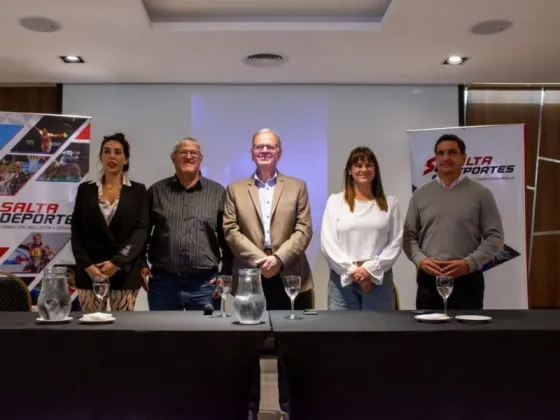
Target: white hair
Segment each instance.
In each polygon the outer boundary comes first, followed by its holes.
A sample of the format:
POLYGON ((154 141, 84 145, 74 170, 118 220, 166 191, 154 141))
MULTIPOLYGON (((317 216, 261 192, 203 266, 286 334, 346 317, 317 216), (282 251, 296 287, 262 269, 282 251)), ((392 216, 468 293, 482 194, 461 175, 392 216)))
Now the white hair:
POLYGON ((254 133, 252 137, 252 144, 254 144, 255 139, 258 135, 267 133, 272 134, 276 137, 278 146, 280 148, 282 147, 281 140, 279 134, 272 130, 268 128, 263 128, 254 133))
POLYGON ((171 153, 171 158, 173 158, 179 149, 188 143, 195 143, 199 150, 201 155, 202 155, 202 148, 200 144, 195 138, 191 137, 187 137, 178 141, 174 146, 171 153))

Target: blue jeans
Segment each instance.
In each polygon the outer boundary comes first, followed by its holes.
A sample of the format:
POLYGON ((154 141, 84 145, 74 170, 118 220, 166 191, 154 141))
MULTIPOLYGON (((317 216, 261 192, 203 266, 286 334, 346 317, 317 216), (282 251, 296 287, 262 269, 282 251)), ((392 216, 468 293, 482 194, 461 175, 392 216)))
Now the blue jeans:
POLYGON ((353 283, 343 288, 341 284, 340 275, 331 270, 328 291, 328 310, 394 310, 396 307, 392 269, 386 272, 385 271, 382 285, 374 285, 369 293, 364 293, 357 284, 353 283))
POLYGON ((215 309, 219 309, 220 303, 219 299, 213 299, 212 295, 216 286, 209 283, 217 274, 212 272, 182 276, 168 272, 160 268, 152 267, 152 273, 153 277, 149 283, 148 299, 149 309, 154 311, 183 310, 203 310, 206 304, 213 304, 215 309))

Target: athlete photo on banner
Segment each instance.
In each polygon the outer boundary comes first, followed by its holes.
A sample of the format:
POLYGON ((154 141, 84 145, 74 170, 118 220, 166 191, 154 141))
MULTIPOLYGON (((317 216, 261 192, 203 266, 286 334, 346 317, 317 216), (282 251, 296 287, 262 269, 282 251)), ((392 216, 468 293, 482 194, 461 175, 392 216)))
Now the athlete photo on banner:
POLYGON ((30 131, 12 148, 11 152, 33 153, 46 154, 53 154, 81 127, 86 120, 85 118, 78 118, 50 115, 42 117, 30 131))
POLYGON ((40 273, 49 263, 60 249, 69 241, 70 237, 69 232, 49 232, 31 231, 25 239, 9 257, 4 260, 0 266, 0 270, 10 272, 15 274, 28 273, 40 273))
POLYGON ((501 215, 505 242, 504 248, 490 261, 483 266, 485 281, 485 292, 484 309, 528 309, 527 274, 527 254, 525 222, 525 126, 521 124, 506 125, 455 127, 408 131, 413 191, 436 178, 437 174, 434 146, 439 137, 444 134, 453 134, 464 140, 466 147, 466 159, 463 169, 463 174, 485 186, 492 192, 501 215))
POLYGON ((2 157, 0 164, 0 195, 6 195, 11 196, 16 195, 33 176, 36 172, 37 173, 48 159, 42 156, 22 154, 24 155, 9 154, 2 157))
POLYGON ((34 304, 41 288, 41 280, 45 268, 60 265, 69 266, 69 288, 75 301, 77 293, 71 285, 75 268, 70 246, 70 226, 76 193, 80 182, 89 173, 90 135, 90 117, 0 112, 0 271, 9 272, 21 278, 28 285, 34 304))
POLYGON ((80 142, 70 143, 61 153, 58 158, 52 161, 38 179, 38 181, 59 182, 80 182, 88 172, 89 166, 89 144, 85 144, 80 142))

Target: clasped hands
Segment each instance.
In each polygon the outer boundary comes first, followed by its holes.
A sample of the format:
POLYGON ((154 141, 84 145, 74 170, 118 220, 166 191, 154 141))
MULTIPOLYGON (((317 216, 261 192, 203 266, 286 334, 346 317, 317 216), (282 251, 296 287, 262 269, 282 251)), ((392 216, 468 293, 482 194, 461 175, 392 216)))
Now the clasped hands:
POLYGON ((435 276, 449 276, 456 278, 468 274, 469 270, 469 266, 467 261, 463 259, 446 261, 442 261, 431 258, 426 258, 421 261, 420 266, 421 269, 428 274, 435 276))
POLYGON ((362 265, 350 272, 350 276, 353 282, 358 284, 364 293, 369 293, 373 286, 372 277, 370 273, 365 269, 363 265, 362 265))
POLYGON ((270 255, 255 261, 256 266, 261 269, 261 273, 265 278, 269 278, 273 277, 279 273, 282 268, 283 264, 281 260, 275 255, 270 255))
POLYGON ((105 261, 100 263, 90 265, 90 266, 85 269, 90 278, 101 277, 110 277, 114 275, 120 268, 114 264, 110 261, 105 261))

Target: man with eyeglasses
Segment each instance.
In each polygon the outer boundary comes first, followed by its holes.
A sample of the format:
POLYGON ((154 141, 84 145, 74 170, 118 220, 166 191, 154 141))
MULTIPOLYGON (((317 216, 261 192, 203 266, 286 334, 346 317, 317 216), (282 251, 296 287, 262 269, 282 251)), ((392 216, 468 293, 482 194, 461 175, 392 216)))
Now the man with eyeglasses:
POLYGON ((175 169, 175 175, 157 182, 148 189, 150 200, 150 226, 147 244, 147 259, 142 270, 143 286, 148 293, 149 310, 203 310, 205 305, 211 303, 217 306, 217 300, 213 302, 214 284, 218 274, 231 274, 231 254, 223 236, 222 221, 225 196, 225 188, 220 184, 202 176, 199 171, 203 157, 201 146, 194 138, 188 137, 178 142, 173 149, 171 156, 175 169), (147 260, 152 266, 148 268, 147 260))
MULTIPOLYGON (((223 226, 226 239, 234 256, 233 266, 234 286, 238 269, 260 267, 262 275, 262 283, 268 310, 289 310, 291 306, 290 300, 285 292, 282 277, 286 275, 296 275, 301 277, 301 290, 295 301, 295 309, 307 309, 313 307, 313 283, 310 267, 304 252, 312 239, 312 227, 308 194, 306 183, 298 179, 281 174, 276 169, 282 154, 282 147, 280 137, 270 129, 262 129, 253 135, 251 151, 252 160, 256 163, 256 171, 248 178, 230 184, 227 188, 223 226)), ((255 369, 252 382, 249 418, 256 420, 260 401, 260 376, 259 359, 254 362, 255 369)), ((278 364, 278 377, 280 406, 284 414, 284 419, 289 418, 288 396, 283 366, 279 359, 278 364)))
POLYGON ((443 300, 436 289, 436 278, 440 276, 449 276, 454 278, 453 290, 448 301, 448 308, 453 309, 475 310, 483 308, 484 290, 485 289, 482 267, 503 249, 504 237, 501 216, 492 192, 481 184, 465 176, 461 171, 466 159, 466 147, 464 141, 454 134, 444 134, 436 142, 434 150, 438 175, 435 179, 415 191, 410 202, 404 226, 403 247, 405 254, 418 267, 416 309, 435 310, 443 309, 443 300))

